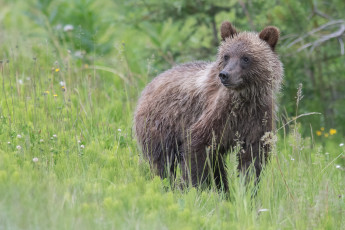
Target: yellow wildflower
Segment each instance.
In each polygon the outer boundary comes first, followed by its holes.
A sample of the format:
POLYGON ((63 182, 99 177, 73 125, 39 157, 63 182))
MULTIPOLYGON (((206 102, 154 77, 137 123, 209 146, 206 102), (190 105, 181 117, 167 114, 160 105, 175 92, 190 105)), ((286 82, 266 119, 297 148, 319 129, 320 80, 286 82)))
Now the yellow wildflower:
POLYGON ((45 91, 46 94, 49 94, 49 91, 45 91))
POLYGON ((60 70, 61 69, 57 68, 56 67, 55 72, 59 72, 60 70))
POLYGON ((56 97, 59 95, 55 94, 52 96, 56 97))
POLYGON ((329 134, 332 135, 336 134, 337 130, 336 132, 336 129, 330 129, 329 134))
POLYGON ((323 135, 327 138, 329 135, 330 134, 326 133, 323 135))
POLYGON ((324 131, 324 127, 320 127, 322 128, 319 130, 324 131))
POLYGON ((323 135, 322 134, 322 132, 320 131, 316 131, 316 135, 319 136, 323 135))

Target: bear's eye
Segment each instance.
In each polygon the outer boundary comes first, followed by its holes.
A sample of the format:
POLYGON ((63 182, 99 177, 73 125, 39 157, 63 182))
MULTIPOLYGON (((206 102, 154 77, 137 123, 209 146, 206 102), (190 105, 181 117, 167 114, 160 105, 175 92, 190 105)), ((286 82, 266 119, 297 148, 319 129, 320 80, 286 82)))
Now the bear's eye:
POLYGON ((249 61, 250 61, 248 57, 242 57, 242 61, 245 63, 249 63, 249 61))
POLYGON ((230 56, 228 55, 224 55, 224 61, 228 61, 230 58, 230 56))

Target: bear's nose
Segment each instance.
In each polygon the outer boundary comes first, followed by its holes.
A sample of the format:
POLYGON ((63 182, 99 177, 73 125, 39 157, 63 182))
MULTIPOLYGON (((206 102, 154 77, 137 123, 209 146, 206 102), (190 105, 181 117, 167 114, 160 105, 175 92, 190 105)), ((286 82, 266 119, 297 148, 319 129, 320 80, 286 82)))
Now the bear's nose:
POLYGON ((219 73, 219 77, 222 83, 223 83, 228 80, 229 76, 229 73, 224 71, 222 71, 219 73))

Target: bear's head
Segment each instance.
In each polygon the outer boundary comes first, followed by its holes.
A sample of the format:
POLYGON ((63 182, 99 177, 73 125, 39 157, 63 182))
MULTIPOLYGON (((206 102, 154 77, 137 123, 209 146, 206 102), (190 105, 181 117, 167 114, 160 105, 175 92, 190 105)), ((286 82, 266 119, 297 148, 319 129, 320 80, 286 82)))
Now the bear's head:
POLYGON ((270 26, 263 29, 260 33, 248 32, 238 32, 230 22, 223 22, 221 26, 221 32, 222 42, 219 48, 217 60, 219 74, 218 75, 220 82, 227 88, 238 91, 244 89, 278 85, 278 86, 282 78, 283 72, 282 64, 274 50, 279 38, 279 31, 276 27, 270 26))

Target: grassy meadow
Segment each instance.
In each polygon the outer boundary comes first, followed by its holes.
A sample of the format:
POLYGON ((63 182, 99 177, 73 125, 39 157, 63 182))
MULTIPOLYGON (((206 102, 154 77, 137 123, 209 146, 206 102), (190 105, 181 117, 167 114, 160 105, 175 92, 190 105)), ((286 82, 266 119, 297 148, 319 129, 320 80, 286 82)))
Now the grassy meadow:
MULTIPOLYGON (((0 39, 0 229, 178 229, 345 229, 345 139, 336 129, 328 130, 321 127, 316 130, 311 128, 309 134, 303 136, 300 132, 304 117, 298 119, 284 126, 278 121, 278 141, 264 170, 258 187, 251 183, 246 186, 236 170, 236 153, 230 153, 228 159, 228 175, 230 183, 230 192, 229 196, 212 188, 200 190, 193 188, 182 190, 171 187, 168 180, 162 180, 151 173, 148 163, 142 158, 132 131, 133 114, 140 92, 156 73, 153 59, 161 59, 159 53, 147 55, 142 59, 143 65, 138 67, 138 53, 145 49, 146 40, 136 41, 133 37, 135 29, 118 28, 123 32, 112 40, 108 53, 87 52, 80 48, 84 41, 82 32, 76 37, 68 37, 68 28, 60 31, 65 37, 57 35, 53 26, 42 27, 34 23, 33 19, 21 12, 34 12, 28 5, 23 5, 18 1, 0 1, 4 6, 0 11, 1 28, 0 39), (69 40, 75 41, 71 47, 69 40)), ((93 46, 107 42, 110 36, 99 36, 92 42, 93 46)), ((108 30, 117 34, 114 26, 108 30)), ((112 13, 105 10, 104 17, 112 13)), ((290 98, 296 105, 296 98, 290 98)), ((301 114, 296 110, 296 117, 301 114)), ((303 99, 297 102, 303 104, 303 99)))

